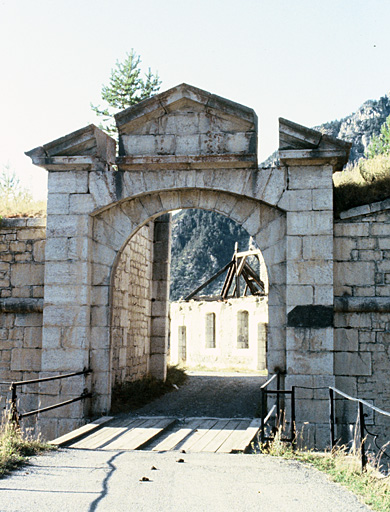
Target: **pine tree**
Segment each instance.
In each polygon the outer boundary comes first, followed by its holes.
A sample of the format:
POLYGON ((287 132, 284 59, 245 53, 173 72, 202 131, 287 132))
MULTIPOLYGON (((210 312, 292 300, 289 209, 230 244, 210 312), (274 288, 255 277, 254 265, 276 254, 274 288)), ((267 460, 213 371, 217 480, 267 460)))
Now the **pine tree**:
POLYGON ((370 143, 367 149, 366 158, 373 158, 378 155, 390 155, 390 116, 388 116, 386 120, 381 127, 380 134, 377 136, 373 135, 371 139, 370 143))
POLYGON ((91 104, 92 110, 99 116, 103 117, 103 122, 99 127, 109 134, 116 134, 117 130, 113 116, 118 112, 154 95, 159 91, 161 82, 157 73, 152 73, 150 68, 143 79, 140 66, 141 59, 132 48, 131 52, 126 54, 126 59, 122 62, 117 61, 115 67, 111 71, 110 81, 109 85, 103 85, 101 92, 102 99, 109 105, 105 108, 91 104))

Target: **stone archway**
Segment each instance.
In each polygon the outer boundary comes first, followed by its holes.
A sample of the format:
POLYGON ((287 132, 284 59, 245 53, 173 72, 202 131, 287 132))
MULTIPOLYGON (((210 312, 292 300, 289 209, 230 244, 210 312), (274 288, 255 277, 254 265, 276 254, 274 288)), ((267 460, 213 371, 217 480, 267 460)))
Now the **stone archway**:
MULTIPOLYGON (((111 374, 110 325, 111 321, 112 273, 117 260, 128 243, 142 228, 154 219, 158 222, 168 211, 191 207, 211 210, 224 215, 241 224, 254 239, 262 252, 267 268, 270 285, 268 302, 269 314, 269 355, 268 366, 272 370, 276 367, 283 369, 286 365, 284 340, 285 336, 285 324, 280 322, 285 310, 285 246, 284 239, 286 216, 282 211, 252 199, 240 199, 233 194, 211 190, 191 190, 164 191, 154 194, 149 194, 117 204, 95 215, 92 231, 93 248, 92 281, 101 291, 105 289, 106 303, 101 302, 102 293, 99 294, 99 304, 92 303, 92 308, 99 311, 99 325, 92 325, 91 351, 100 362, 100 367, 94 368, 94 378, 101 383, 106 380, 105 393, 101 394, 100 403, 109 402, 112 378, 111 374), (101 337, 96 334, 105 332, 106 344, 101 345, 101 337), (97 345, 93 344, 95 339, 99 341, 97 345), (145 217, 139 215, 142 210, 145 217)), ((166 277, 169 265, 165 252, 161 260, 161 249, 157 249, 157 258, 152 263, 159 265, 157 273, 152 279, 154 285, 160 285, 160 293, 151 296, 151 327, 149 372, 159 378, 164 378, 166 367, 166 339, 162 342, 167 332, 167 316, 168 282, 166 277), (165 290, 160 284, 165 283, 165 290)), ((169 227, 165 227, 165 233, 157 243, 167 242, 169 227)))
MULTIPOLYGON (((333 350, 333 206, 332 174, 348 160, 349 144, 280 118, 280 167, 262 169, 257 166, 257 116, 251 109, 188 85, 182 84, 124 111, 116 116, 119 135, 119 156, 115 157, 115 141, 92 125, 28 152, 33 162, 49 170, 49 184, 42 351, 42 371, 46 373, 76 370, 88 365, 93 368, 93 411, 105 411, 109 406, 109 302, 111 270, 118 254, 132 235, 146 223, 175 208, 197 207, 218 211, 238 221, 256 240, 264 255, 270 277, 270 336, 272 341, 271 370, 279 366, 287 372, 286 384, 334 385, 333 350)), ((302 398, 297 420, 313 422, 315 444, 321 445, 327 420, 327 410, 322 396, 302 398)), ((69 418, 76 424, 89 412, 76 403, 69 418)), ((85 382, 63 392, 63 399, 78 395, 85 382)))

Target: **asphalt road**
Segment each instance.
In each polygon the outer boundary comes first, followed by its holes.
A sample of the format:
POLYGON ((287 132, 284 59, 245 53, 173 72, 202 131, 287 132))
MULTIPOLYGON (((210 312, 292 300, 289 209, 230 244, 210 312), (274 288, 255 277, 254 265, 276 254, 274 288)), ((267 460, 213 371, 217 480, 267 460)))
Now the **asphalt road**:
POLYGON ((0 480, 0 512, 104 512, 173 512, 276 512, 346 512, 369 511, 355 496, 340 486, 330 482, 324 474, 296 462, 261 455, 195 454, 183 454, 175 452, 156 453, 152 452, 124 452, 77 450, 67 449, 32 458, 29 465, 0 480), (181 457, 185 462, 177 462, 181 457), (142 481, 143 477, 150 480, 142 481))

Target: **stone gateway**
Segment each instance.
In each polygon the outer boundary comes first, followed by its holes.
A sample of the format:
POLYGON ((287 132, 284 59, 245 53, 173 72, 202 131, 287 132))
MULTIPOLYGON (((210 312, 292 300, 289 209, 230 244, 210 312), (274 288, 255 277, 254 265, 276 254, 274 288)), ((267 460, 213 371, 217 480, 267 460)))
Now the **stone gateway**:
MULTIPOLYGON (((280 118, 279 167, 259 168, 257 160, 257 117, 253 110, 183 83, 116 115, 120 146, 116 157, 116 142, 93 124, 28 152, 34 164, 47 169, 49 176, 46 234, 41 220, 3 220, 0 227, 0 335, 0 380, 45 376, 92 367, 93 374, 24 391, 21 407, 40 401, 44 405, 79 396, 86 386, 93 391, 93 398, 40 416, 39 427, 48 438, 56 437, 84 423, 88 415, 108 412, 113 384, 149 373, 161 379, 166 375, 168 325, 170 246, 170 211, 189 207, 216 211, 241 224, 255 240, 264 258, 269 279, 267 368, 271 375, 279 369, 285 372, 285 386, 320 387, 317 391, 297 389, 297 429, 305 423, 309 443, 320 448, 328 443, 328 410, 326 386, 334 386, 389 409, 390 398, 386 380, 390 367, 390 203, 386 201, 343 212, 338 220, 334 219, 332 175, 348 162, 350 144, 280 118)), ((354 410, 341 413, 345 427, 356 420, 354 410)))

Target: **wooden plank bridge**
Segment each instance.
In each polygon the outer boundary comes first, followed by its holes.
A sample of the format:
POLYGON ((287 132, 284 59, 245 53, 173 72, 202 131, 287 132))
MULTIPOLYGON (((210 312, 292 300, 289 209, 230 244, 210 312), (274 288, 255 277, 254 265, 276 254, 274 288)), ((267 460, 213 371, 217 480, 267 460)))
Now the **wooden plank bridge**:
POLYGON ((171 417, 104 417, 86 425, 66 435, 51 441, 53 445, 77 449, 94 450, 144 450, 161 452, 166 451, 235 453, 248 451, 260 428, 260 419, 240 418, 188 418, 179 420, 171 417))

